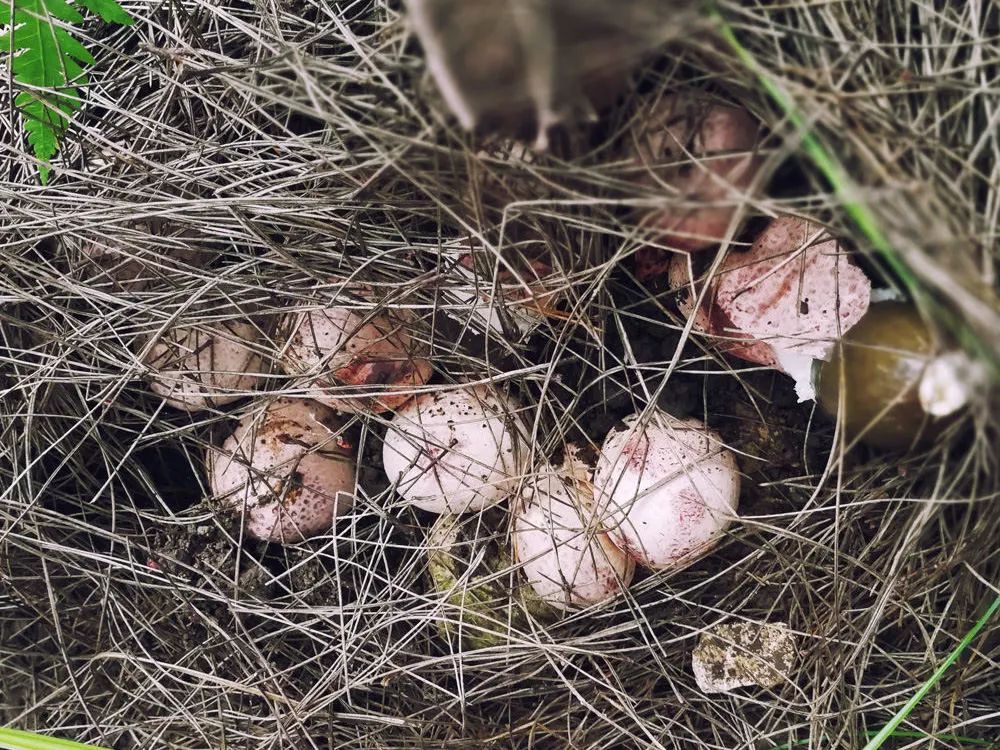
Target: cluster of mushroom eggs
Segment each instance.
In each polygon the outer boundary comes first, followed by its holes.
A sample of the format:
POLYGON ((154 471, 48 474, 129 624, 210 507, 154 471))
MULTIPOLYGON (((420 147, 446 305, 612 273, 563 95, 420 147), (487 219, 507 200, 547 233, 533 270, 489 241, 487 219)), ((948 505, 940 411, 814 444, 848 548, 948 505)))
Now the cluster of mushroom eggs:
MULTIPOLYGON (((636 564, 658 570, 680 569, 705 555, 720 541, 737 515, 740 481, 736 459, 717 434, 696 419, 679 419, 654 409, 630 417, 606 436, 594 468, 581 461, 571 445, 559 467, 535 459, 528 440, 523 406, 488 384, 424 387, 433 371, 408 312, 380 309, 367 290, 353 289, 360 302, 304 306, 285 315, 277 327, 282 346, 276 362, 305 398, 278 398, 247 414, 221 446, 210 448, 206 463, 215 500, 242 514, 247 535, 286 544, 325 532, 353 505, 357 468, 340 413, 393 412, 383 442, 383 469, 402 501, 424 511, 449 515, 477 512, 506 501, 510 504, 513 557, 534 594, 555 609, 582 607, 612 598, 631 582, 636 564)), ((898 374, 902 393, 912 402, 931 349, 910 317, 919 344, 890 363, 871 363, 869 332, 877 323, 859 326, 857 352, 843 336, 860 321, 907 315, 901 308, 873 307, 869 280, 821 227, 788 215, 772 220, 747 252, 729 252, 707 280, 698 279, 688 254, 651 252, 637 257, 639 277, 661 274, 676 292, 678 308, 696 332, 719 339, 724 352, 795 376, 801 398, 813 398, 815 362, 822 363, 820 403, 831 413, 841 413, 842 380, 874 366, 898 374)), ((737 209, 726 200, 751 185, 762 160, 751 152, 757 140, 756 126, 745 113, 716 105, 695 104, 701 118, 694 121, 691 107, 674 97, 660 102, 648 121, 658 123, 656 138, 637 138, 636 157, 644 163, 671 163, 684 151, 707 157, 703 173, 650 172, 645 181, 665 181, 702 208, 652 211, 645 221, 664 241, 690 253, 716 245, 732 232, 737 209)), ((143 355, 155 390, 172 407, 194 410, 218 407, 250 394, 265 379, 264 333, 250 321, 200 326, 167 326, 150 339, 143 355)), ((861 435, 879 413, 850 401, 845 409, 847 429, 861 435)), ((912 432, 902 408, 888 415, 899 419, 884 445, 912 432)))

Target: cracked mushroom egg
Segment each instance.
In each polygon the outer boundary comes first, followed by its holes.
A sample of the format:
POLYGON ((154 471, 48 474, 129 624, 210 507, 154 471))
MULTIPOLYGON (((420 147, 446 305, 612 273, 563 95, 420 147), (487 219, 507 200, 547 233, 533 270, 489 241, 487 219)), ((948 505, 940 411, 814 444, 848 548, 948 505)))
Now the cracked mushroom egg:
POLYGON ((417 507, 435 513, 459 513, 476 511, 500 502, 513 490, 518 478, 522 447, 514 403, 487 386, 470 386, 460 389, 442 390, 417 396, 399 409, 389 424, 383 447, 383 461, 386 474, 402 497, 417 507))
POLYGON ((696 419, 678 419, 657 411, 647 425, 634 416, 627 421, 624 429, 614 429, 607 436, 598 459, 594 482, 597 508, 613 542, 638 563, 653 569, 678 569, 694 562, 712 549, 735 518, 739 498, 740 478, 734 454, 723 445, 720 437, 696 419))
POLYGON ((596 604, 617 596, 631 581, 634 571, 634 561, 612 543, 595 512, 592 488, 582 464, 578 464, 584 475, 571 466, 575 460, 570 453, 566 465, 558 469, 548 469, 528 479, 515 514, 513 541, 515 556, 528 583, 538 597, 553 608, 565 610, 596 604))
MULTIPOLYGON (((636 117, 635 159, 646 168, 641 178, 647 187, 660 188, 671 198, 663 207, 649 209, 643 223, 660 231, 659 241, 680 250, 691 251, 703 250, 722 241, 726 236, 747 191, 751 186, 764 159, 755 152, 760 140, 760 125, 747 111, 693 96, 672 95, 661 98, 636 117)), ((666 270, 662 250, 651 248, 637 254, 638 277, 646 278, 666 270)))
POLYGON ((422 346, 408 332, 414 318, 406 311, 377 313, 340 306, 311 308, 289 314, 284 323, 286 343, 279 362, 288 375, 304 377, 308 382, 307 396, 338 410, 354 412, 393 410, 411 398, 414 388, 426 384, 432 373, 431 363, 421 353, 422 346))
POLYGON ((243 513, 247 533, 258 540, 291 543, 331 530, 335 518, 353 507, 355 491, 355 463, 339 436, 344 424, 333 411, 314 401, 277 399, 265 411, 248 414, 219 449, 210 449, 207 462, 210 486, 214 497, 228 509, 243 513))
POLYGON ((230 403, 243 397, 257 385, 263 368, 263 359, 255 350, 259 337, 259 330, 249 322, 227 322, 206 326, 174 326, 152 339, 143 361, 149 369, 150 389, 164 398, 168 405, 178 409, 193 411, 215 407, 230 403))
POLYGON ((823 227, 798 217, 787 216, 772 220, 747 252, 730 252, 721 265, 700 309, 695 310, 693 300, 697 290, 690 283, 686 261, 677 255, 670 268, 671 287, 684 290, 679 306, 684 315, 694 316, 693 328, 722 339, 723 350, 744 359, 778 369, 794 378, 800 401, 814 398, 812 379, 813 362, 829 360, 839 338, 863 318, 871 300, 871 282, 823 227))

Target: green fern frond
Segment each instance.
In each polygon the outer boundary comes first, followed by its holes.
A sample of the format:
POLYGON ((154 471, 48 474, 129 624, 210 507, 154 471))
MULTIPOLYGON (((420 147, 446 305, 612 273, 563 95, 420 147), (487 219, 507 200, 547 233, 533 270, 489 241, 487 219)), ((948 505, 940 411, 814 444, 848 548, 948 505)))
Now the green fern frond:
MULTIPOLYGON (((39 179, 46 185, 50 171, 49 162, 58 150, 60 141, 67 129, 74 113, 82 106, 82 94, 80 88, 90 82, 82 66, 94 64, 94 59, 85 47, 67 30, 83 21, 81 13, 65 0, 12 0, 0 0, 0 26, 10 27, 0 38, 0 50, 15 82, 24 88, 15 99, 15 106, 20 110, 28 142, 39 162, 39 179)), ((106 21, 126 25, 134 21, 114 0, 78 0, 80 4, 106 21)))

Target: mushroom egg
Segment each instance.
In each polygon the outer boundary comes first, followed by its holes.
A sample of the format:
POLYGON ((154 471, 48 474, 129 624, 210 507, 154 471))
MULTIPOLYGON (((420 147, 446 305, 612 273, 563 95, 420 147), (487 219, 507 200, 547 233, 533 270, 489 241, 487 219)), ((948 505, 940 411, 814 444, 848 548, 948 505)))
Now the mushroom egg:
POLYGON ((623 429, 613 429, 606 438, 598 460, 594 482, 598 516, 608 529, 612 541, 637 562, 653 569, 677 569, 692 563, 713 548, 735 517, 739 498, 740 478, 734 455, 722 443, 720 437, 696 419, 678 419, 657 411, 647 425, 633 415, 623 429))
POLYGON ((515 514, 513 542, 515 556, 528 583, 539 597, 549 605, 561 610, 587 606, 612 598, 630 583, 634 572, 634 561, 614 545, 595 513, 592 490, 588 482, 576 479, 566 471, 548 468, 527 481, 515 514))
MULTIPOLYGON (((680 250, 693 251, 705 249, 723 240, 763 161, 755 151, 761 138, 759 123, 745 110, 690 96, 670 95, 657 100, 636 118, 635 157, 648 171, 642 180, 649 186, 661 187, 670 193, 671 201, 662 208, 652 208, 643 220, 661 232, 658 240, 680 250)), ((650 248, 651 252, 639 253, 639 278, 656 274, 658 249, 650 248)))
POLYGON ((516 484, 523 445, 516 414, 516 404, 487 386, 471 386, 422 394, 400 408, 389 424, 383 447, 383 460, 385 472, 403 498, 422 509, 437 513, 459 513, 479 510, 504 500, 516 484))
POLYGON ((331 530, 335 518, 352 507, 355 493, 355 462, 346 450, 338 445, 337 435, 344 424, 333 411, 314 401, 277 399, 263 411, 247 415, 219 449, 210 449, 207 462, 210 486, 214 497, 228 508, 243 512, 247 533, 256 539, 286 543, 294 542, 331 530))
POLYGON ((171 407, 190 411, 195 411, 227 404, 242 398, 258 384, 263 366, 263 359, 254 349, 260 337, 258 329, 249 322, 227 322, 206 326, 174 326, 153 339, 143 361, 149 367, 150 389, 164 398, 171 407))

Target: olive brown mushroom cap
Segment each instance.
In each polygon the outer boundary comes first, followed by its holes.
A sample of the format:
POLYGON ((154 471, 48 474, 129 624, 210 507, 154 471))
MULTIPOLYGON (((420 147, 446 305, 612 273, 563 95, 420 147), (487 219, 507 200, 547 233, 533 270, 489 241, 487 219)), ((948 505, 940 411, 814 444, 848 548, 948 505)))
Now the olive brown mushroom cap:
POLYGON ((591 483, 576 479, 566 471, 549 467, 529 479, 522 493, 514 521, 514 553, 527 581, 541 599, 557 609, 566 610, 598 603, 614 597, 629 584, 634 573, 634 561, 614 545, 596 517, 591 483))
POLYGON ((247 415, 219 449, 209 449, 207 462, 212 495, 226 508, 243 512, 248 535, 262 540, 292 543, 330 530, 336 517, 353 507, 355 486, 355 463, 337 443, 335 435, 343 424, 333 411, 314 401, 277 399, 265 411, 247 415))
POLYGON ((595 473, 595 495, 600 518, 608 528, 612 541, 640 564, 656 569, 676 569, 694 562, 714 547, 735 517, 739 498, 740 478, 735 458, 717 435, 695 419, 678 419, 657 411, 646 425, 636 415, 628 421, 624 429, 611 431, 604 442, 595 473))
POLYGON ((258 384, 263 366, 263 359, 255 349, 259 336, 259 330, 249 322, 233 321, 205 327, 193 326, 174 326, 153 339, 143 361, 150 370, 150 388, 174 408, 193 411, 224 405, 240 399, 258 384))
POLYGON ((479 510, 501 501, 511 492, 517 481, 524 447, 514 401, 503 397, 490 387, 480 385, 422 394, 404 405, 390 421, 383 448, 383 462, 386 473, 402 497, 421 509, 437 513, 460 513, 479 510))
POLYGON ((835 417, 841 412, 845 431, 849 439, 860 437, 866 444, 885 449, 901 449, 928 442, 946 422, 932 419, 923 409, 919 396, 921 380, 935 352, 935 340, 913 305, 896 302, 881 302, 872 306, 865 318, 847 334, 829 362, 825 363, 820 370, 818 402, 825 412, 835 417), (843 402, 841 411, 841 393, 843 389, 843 402))
POLYGON ((421 347, 408 330, 414 319, 404 311, 369 314, 342 306, 322 309, 309 309, 289 314, 284 325, 286 344, 280 359, 281 366, 290 375, 303 377, 307 382, 307 395, 332 408, 351 412, 392 410, 412 398, 413 389, 426 383, 432 375, 431 363, 419 354, 421 347))

